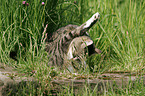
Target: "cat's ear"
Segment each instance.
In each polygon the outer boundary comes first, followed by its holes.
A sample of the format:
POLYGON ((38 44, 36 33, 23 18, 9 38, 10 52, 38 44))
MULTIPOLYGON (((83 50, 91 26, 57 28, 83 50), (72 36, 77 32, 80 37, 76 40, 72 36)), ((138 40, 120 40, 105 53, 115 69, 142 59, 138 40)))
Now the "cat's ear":
POLYGON ((95 47, 95 51, 97 54, 101 54, 102 52, 100 49, 96 48, 95 47))

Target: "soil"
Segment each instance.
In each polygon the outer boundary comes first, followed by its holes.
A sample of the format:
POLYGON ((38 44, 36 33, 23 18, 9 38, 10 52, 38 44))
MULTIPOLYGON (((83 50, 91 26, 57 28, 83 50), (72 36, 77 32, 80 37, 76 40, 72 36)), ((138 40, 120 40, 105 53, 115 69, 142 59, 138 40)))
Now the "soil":
MULTIPOLYGON (((76 94, 78 93, 78 89, 83 88, 86 86, 88 86, 93 89, 96 88, 98 93, 103 92, 105 90, 109 90, 110 86, 112 88, 124 88, 130 84, 130 86, 133 86, 136 81, 139 82, 143 81, 144 86, 145 84, 145 74, 138 73, 124 72, 123 71, 121 72, 117 71, 119 72, 110 72, 104 73, 94 78, 91 76, 86 78, 85 76, 78 76, 74 78, 65 78, 58 79, 60 78, 54 78, 51 83, 54 87, 52 91, 54 94, 58 94, 56 93, 59 92, 64 89, 64 86, 68 86, 69 88, 73 88, 73 89, 76 94)), ((0 63, 0 96, 4 96, 8 94, 9 90, 20 86, 20 83, 23 87, 23 84, 27 84, 22 82, 33 82, 36 80, 32 77, 27 77, 23 76, 16 71, 15 70, 14 68, 6 66, 5 64, 0 63)), ((96 74, 98 73, 94 73, 94 75, 96 74)), ((18 87, 17 89, 19 89, 18 87)))

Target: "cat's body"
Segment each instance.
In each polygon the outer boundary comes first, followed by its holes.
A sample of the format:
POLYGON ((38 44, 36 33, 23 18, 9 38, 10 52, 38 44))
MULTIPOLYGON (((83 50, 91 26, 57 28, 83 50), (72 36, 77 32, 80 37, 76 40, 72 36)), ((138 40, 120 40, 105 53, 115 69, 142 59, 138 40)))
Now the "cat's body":
POLYGON ((86 54, 90 55, 94 53, 101 53, 101 51, 99 49, 95 48, 93 41, 90 37, 86 31, 90 29, 98 20, 100 16, 99 13, 96 13, 85 23, 80 26, 75 25, 71 25, 71 24, 61 28, 57 30, 57 31, 52 34, 52 36, 47 43, 46 48, 46 52, 47 50, 50 56, 49 57, 50 62, 49 65, 55 65, 63 67, 64 65, 68 66, 72 64, 73 61, 79 61, 83 63, 85 62, 83 61, 82 61, 81 57, 84 58, 86 54))

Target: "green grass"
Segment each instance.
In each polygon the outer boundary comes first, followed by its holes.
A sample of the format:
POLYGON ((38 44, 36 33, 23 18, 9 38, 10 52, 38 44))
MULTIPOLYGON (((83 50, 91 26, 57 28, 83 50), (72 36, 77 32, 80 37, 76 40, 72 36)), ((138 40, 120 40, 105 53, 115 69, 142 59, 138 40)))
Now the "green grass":
MULTIPOLYGON (((145 50, 144 44, 145 32, 145 0, 113 0, 109 1, 105 0, 76 0, 75 4, 73 0, 46 0, 44 7, 41 5, 41 1, 37 0, 27 0, 28 6, 22 4, 22 0, 1 0, 0 7, 0 54, 0 61, 7 65, 13 66, 20 72, 28 74, 29 76, 33 76, 39 80, 40 80, 43 86, 39 88, 40 90, 39 95, 42 95, 45 90, 49 90, 51 86, 45 83, 50 81, 53 76, 52 73, 59 76, 59 74, 64 72, 63 70, 55 71, 59 69, 55 67, 53 68, 48 67, 47 64, 49 63, 47 55, 49 55, 44 50, 45 47, 46 33, 51 33, 61 27, 69 24, 73 24, 80 25, 89 19, 94 13, 99 12, 101 16, 99 21, 94 27, 90 29, 89 33, 91 37, 94 41, 96 46, 97 47, 102 50, 102 58, 99 54, 88 58, 88 64, 94 65, 96 67, 92 70, 95 72, 102 73, 106 71, 129 71, 133 72, 144 71, 145 61, 144 62, 145 50), (10 58, 9 55, 11 51, 17 52, 17 62, 10 58), (43 31, 47 23, 48 24, 47 31, 43 31)), ((128 95, 127 90, 130 92, 134 92, 131 95, 137 94, 137 92, 144 94, 141 90, 145 88, 140 89, 139 85, 137 89, 128 89, 121 91, 120 95, 128 95)), ((104 95, 118 95, 116 92, 110 91, 106 93, 104 91, 104 95)), ((81 74, 89 74, 91 73, 87 68, 87 70, 79 72, 81 74)), ((68 92, 68 95, 72 95, 74 93, 68 92)), ((86 95, 90 93, 85 93, 86 95)))

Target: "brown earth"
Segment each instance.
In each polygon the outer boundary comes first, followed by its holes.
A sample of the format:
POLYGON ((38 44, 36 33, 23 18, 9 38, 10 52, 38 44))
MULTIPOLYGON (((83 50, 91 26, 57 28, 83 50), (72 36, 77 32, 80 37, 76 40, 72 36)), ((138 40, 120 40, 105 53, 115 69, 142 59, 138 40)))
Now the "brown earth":
MULTIPOLYGON (((84 88, 84 86, 88 86, 93 89, 96 88, 98 93, 100 92, 107 91, 109 87, 114 88, 125 88, 129 83, 132 87, 136 81, 139 81, 139 83, 142 79, 144 86, 145 84, 145 74, 138 73, 122 72, 108 72, 100 75, 95 78, 90 77, 92 76, 85 78, 87 77, 79 76, 78 77, 71 79, 60 79, 56 78, 52 80, 52 83, 54 87, 52 91, 55 95, 56 94, 65 88, 64 86, 68 86, 69 88, 73 88, 75 93, 76 94, 77 94, 79 89, 82 88, 84 88)), ((14 93, 16 89, 14 88, 18 87, 23 86, 24 83, 25 85, 27 81, 32 82, 36 81, 31 77, 27 77, 23 76, 16 71, 11 67, 9 67, 1 63, 0 64, 0 96, 6 96, 12 90, 13 90, 12 92, 14 93)), ((18 89, 20 88, 16 88, 18 89)))
POLYGON ((33 81, 33 78, 29 77, 30 78, 26 77, 20 75, 22 74, 19 74, 16 70, 15 72, 14 68, 6 66, 5 64, 0 63, 0 96, 7 96, 8 92, 11 92, 9 91, 13 90, 13 88, 18 86, 23 83, 29 81, 33 81))

